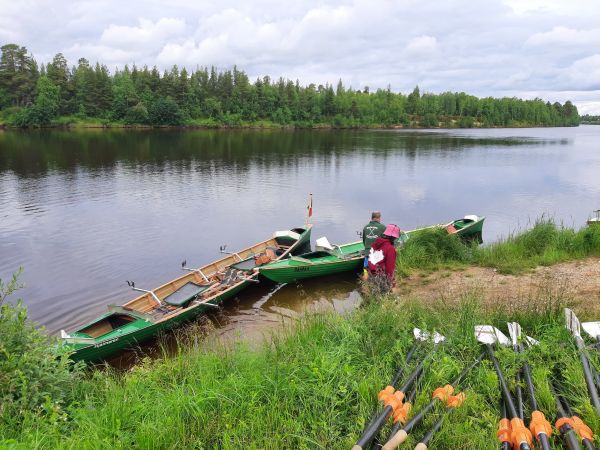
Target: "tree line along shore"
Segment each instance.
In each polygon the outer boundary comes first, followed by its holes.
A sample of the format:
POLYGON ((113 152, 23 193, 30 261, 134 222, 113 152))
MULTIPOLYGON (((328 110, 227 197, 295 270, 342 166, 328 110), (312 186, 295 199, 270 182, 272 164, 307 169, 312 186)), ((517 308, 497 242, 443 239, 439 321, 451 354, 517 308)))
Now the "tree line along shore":
MULTIPOLYGON (((518 320, 526 333, 541 343, 518 356, 508 347, 495 352, 511 387, 524 359, 531 365, 539 407, 553 423, 557 412, 549 382, 559 383, 568 402, 597 435, 600 431, 600 421, 589 401, 577 350, 563 323, 562 307, 574 307, 582 319, 595 320, 597 308, 588 302, 575 303, 561 280, 546 279, 518 303, 486 302, 478 290, 467 290, 450 298, 425 299, 392 295, 365 296, 361 307, 345 315, 329 312, 307 314, 290 327, 276 332, 257 348, 241 343, 226 344, 197 338, 202 328, 194 325, 178 331, 179 349, 174 355, 142 360, 126 373, 112 369, 96 370, 70 364, 65 354, 29 321, 22 305, 7 302, 18 288, 18 279, 0 284, 0 447, 15 449, 91 448, 317 448, 350 449, 366 425, 377 404, 377 392, 387 385, 413 343, 412 327, 435 330, 447 337, 445 343, 434 348, 423 348, 417 360, 429 354, 413 406, 414 414, 430 401, 432 390, 449 382, 482 352, 473 335, 473 325, 491 324, 505 331, 507 321, 518 320)), ((600 226, 573 230, 542 219, 531 228, 479 249, 461 243, 456 237, 430 230, 408 241, 399 255, 398 274, 401 278, 412 271, 459 270, 472 265, 491 267, 503 273, 521 274, 541 265, 600 256, 600 226)), ((496 435, 500 413, 500 392, 493 366, 486 360, 469 374, 462 387, 467 401, 445 420, 442 430, 434 436, 430 448, 488 449, 498 445, 496 435)), ((443 407, 427 417, 422 426, 414 430, 405 446, 412 447, 438 419, 443 407)), ((590 351, 591 362, 599 367, 598 352, 590 351)), ((560 448, 560 436, 552 435, 553 448, 560 448)))
POLYGON ((60 52, 47 64, 38 64, 25 47, 14 44, 0 46, 0 125, 6 127, 64 127, 155 126, 238 127, 357 128, 366 127, 449 128, 551 126, 576 126, 581 122, 576 106, 569 101, 551 103, 538 98, 531 100, 515 98, 480 98, 461 92, 421 93, 417 86, 409 95, 392 92, 391 88, 372 91, 367 87, 356 89, 344 86, 341 80, 335 85, 301 85, 298 80, 272 79, 268 76, 251 81, 246 73, 236 67, 230 70, 218 70, 214 67, 199 67, 191 71, 175 66, 161 73, 157 68, 126 66, 113 72, 99 62, 93 64, 82 57, 73 67, 60 52))

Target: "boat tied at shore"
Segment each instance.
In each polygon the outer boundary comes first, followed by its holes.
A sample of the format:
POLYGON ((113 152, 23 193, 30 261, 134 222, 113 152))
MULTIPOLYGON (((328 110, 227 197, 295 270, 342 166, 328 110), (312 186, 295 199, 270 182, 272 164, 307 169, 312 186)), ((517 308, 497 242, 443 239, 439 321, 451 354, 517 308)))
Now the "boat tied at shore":
POLYGON ((182 267, 187 273, 152 290, 141 289, 131 281, 126 281, 130 288, 143 294, 121 305, 109 305, 106 312, 88 323, 69 333, 61 329, 60 337, 63 344, 72 350, 71 358, 77 361, 81 360, 91 362, 103 359, 119 351, 133 346, 153 337, 159 332, 176 326, 218 306, 222 302, 232 297, 251 284, 258 282, 260 264, 280 260, 299 252, 305 252, 310 245, 311 225, 307 224, 303 227, 275 232, 271 238, 237 252, 227 252, 224 245, 220 250, 228 256, 198 268, 188 268, 184 260, 182 267))
MULTIPOLYGON (((365 249, 362 241, 358 241, 341 245, 333 245, 325 238, 319 238, 316 243, 315 251, 272 262, 258 268, 259 273, 270 280, 280 283, 287 283, 350 271, 357 271, 362 268, 365 255, 365 249)), ((445 224, 439 224, 407 231, 401 233, 399 241, 402 243, 407 241, 412 234, 426 229, 443 228, 450 234, 455 234, 466 240, 480 240, 485 216, 468 215, 463 218, 455 220, 445 224)))

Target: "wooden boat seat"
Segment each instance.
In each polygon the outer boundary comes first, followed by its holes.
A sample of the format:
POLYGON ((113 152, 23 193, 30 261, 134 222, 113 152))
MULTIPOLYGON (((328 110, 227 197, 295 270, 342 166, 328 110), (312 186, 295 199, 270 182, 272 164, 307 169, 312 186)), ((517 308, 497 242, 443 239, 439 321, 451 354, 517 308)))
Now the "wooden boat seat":
POLYGON ((192 282, 188 282, 175 291, 164 298, 163 302, 171 306, 180 307, 188 303, 197 297, 210 287, 207 285, 199 285, 192 282))

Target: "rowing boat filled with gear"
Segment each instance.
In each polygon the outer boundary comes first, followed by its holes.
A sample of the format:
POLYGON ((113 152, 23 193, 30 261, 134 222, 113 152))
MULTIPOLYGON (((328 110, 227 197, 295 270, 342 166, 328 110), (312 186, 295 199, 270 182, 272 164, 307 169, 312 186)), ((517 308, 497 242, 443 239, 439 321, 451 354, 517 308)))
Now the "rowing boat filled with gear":
MULTIPOLYGON (((214 308, 219 304, 235 295, 250 284, 258 282, 258 267, 262 264, 283 259, 297 252, 303 252, 310 244, 311 224, 304 227, 274 233, 273 237, 252 246, 196 269, 188 268, 182 262, 182 267, 187 273, 152 290, 143 290, 128 281, 129 287, 143 294, 120 306, 109 304, 107 312, 72 332, 61 331, 61 342, 73 351, 71 358, 77 361, 81 360, 91 362, 103 359, 119 351, 133 346, 154 336, 159 332, 176 326, 214 308)), ((221 247, 221 251, 225 254, 225 247, 221 247)))
MULTIPOLYGON (((358 271, 363 267, 365 255, 364 243, 360 241, 339 245, 333 245, 325 238, 319 238, 316 243, 315 251, 272 262, 263 266, 258 269, 261 275, 273 281, 280 283, 288 283, 300 280, 335 274, 350 271, 358 271)), ((443 228, 447 230, 449 234, 455 234, 466 240, 476 239, 480 237, 485 216, 468 215, 463 218, 444 224, 439 224, 407 231, 401 233, 399 241, 404 242, 408 240, 412 234, 428 229, 443 228)))
POLYGON ((457 219, 445 225, 445 227, 449 234, 456 234, 462 238, 469 240, 472 239, 481 239, 481 237, 485 216, 467 215, 462 219, 457 219))

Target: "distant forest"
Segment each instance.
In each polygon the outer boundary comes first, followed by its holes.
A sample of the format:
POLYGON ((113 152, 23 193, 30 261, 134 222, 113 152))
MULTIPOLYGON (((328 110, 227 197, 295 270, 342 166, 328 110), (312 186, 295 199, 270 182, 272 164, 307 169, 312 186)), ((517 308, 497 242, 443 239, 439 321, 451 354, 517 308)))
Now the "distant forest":
POLYGON ((367 87, 356 89, 345 87, 340 79, 336 86, 328 84, 303 86, 299 82, 283 79, 273 80, 267 76, 251 81, 245 72, 235 67, 231 70, 217 70, 213 67, 199 67, 191 72, 176 66, 161 73, 157 68, 126 66, 111 73, 106 66, 80 58, 76 66, 70 67, 64 56, 59 52, 50 63, 40 66, 24 46, 9 44, 0 47, 0 124, 22 127, 37 127, 76 124, 174 126, 230 126, 361 127, 396 126, 419 127, 576 126, 581 121, 577 109, 569 100, 563 104, 513 98, 480 98, 464 93, 421 93, 417 86, 409 95, 392 92, 390 88, 372 91, 367 87))
POLYGON ((600 125, 600 115, 591 115, 587 114, 582 116, 581 117, 580 123, 585 124, 589 124, 600 125))

